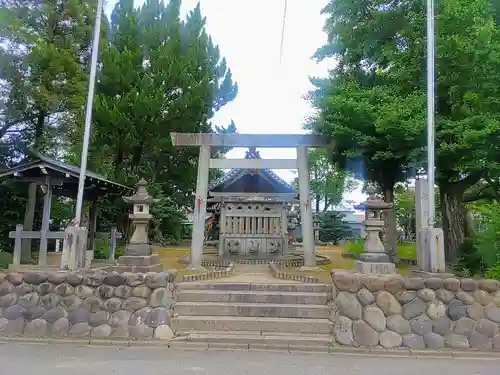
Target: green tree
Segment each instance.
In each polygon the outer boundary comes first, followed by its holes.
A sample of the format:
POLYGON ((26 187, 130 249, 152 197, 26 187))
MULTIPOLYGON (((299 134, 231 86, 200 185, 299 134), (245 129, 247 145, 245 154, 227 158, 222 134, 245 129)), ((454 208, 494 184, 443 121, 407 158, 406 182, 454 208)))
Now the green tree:
MULTIPOLYGON (((227 127, 215 127, 211 122, 214 113, 236 97, 237 89, 225 59, 221 57, 219 49, 205 30, 205 19, 201 14, 199 5, 191 11, 185 21, 180 20, 180 0, 172 0, 165 3, 157 0, 150 0, 136 10, 131 0, 120 0, 116 5, 111 16, 110 41, 102 53, 102 68, 99 73, 95 103, 91 163, 98 170, 123 183, 134 184, 141 176, 150 181, 159 197, 168 197, 168 208, 162 203, 164 210, 156 216, 162 218, 152 233, 162 233, 164 238, 176 238, 180 235, 178 214, 183 207, 192 205, 196 177, 198 150, 193 148, 176 148, 172 146, 170 132, 233 132, 237 130, 233 122, 227 127)), ((212 149, 213 155, 223 155, 228 148, 212 149)), ((118 209, 114 214, 119 218, 123 217, 118 209)))
MULTIPOLYGON (((478 183, 487 173, 492 161, 490 147, 486 145, 493 139, 498 139, 500 126, 499 119, 499 99, 498 84, 500 80, 498 61, 500 51, 499 34, 500 29, 495 21, 495 15, 487 0, 450 0, 439 3, 437 11, 437 38, 436 137, 436 149, 437 165, 436 176, 440 194, 442 221, 446 244, 445 248, 447 261, 455 261, 466 234, 463 205, 464 193, 471 187, 478 183)), ((425 31, 425 23, 423 1, 416 8, 407 10, 401 33, 407 43, 408 48, 397 52, 394 58, 394 69, 390 72, 405 91, 414 91, 417 86, 423 92, 425 87, 423 79, 424 75, 421 64, 417 67, 411 64, 425 60, 425 48, 421 41, 425 31)))
MULTIPOLYGON (((382 7, 382 2, 376 0, 330 1, 321 13, 328 16, 325 26, 329 42, 317 51, 314 57, 319 60, 334 57, 338 60, 336 68, 332 70, 328 79, 313 79, 312 83, 317 87, 308 97, 319 113, 305 126, 315 132, 331 136, 335 141, 332 157, 335 163, 343 169, 354 172, 357 177, 377 183, 387 202, 394 202, 394 185, 407 179, 420 155, 425 138, 423 131, 425 120, 422 110, 425 98, 418 93, 400 94, 400 89, 389 74, 390 54, 394 51, 399 25, 403 15, 400 8, 392 4, 382 7)), ((396 255, 396 218, 394 210, 388 210, 387 253, 396 255)))
MULTIPOLYGON (((338 145, 334 158, 344 163, 356 157, 362 164, 366 179, 377 182, 385 193, 387 201, 391 201, 394 184, 412 175, 412 169, 425 165, 421 157, 425 140, 425 5, 423 0, 408 2, 389 2, 375 0, 331 1, 323 11, 329 15, 326 28, 329 34, 329 45, 318 51, 318 57, 335 56, 340 60, 327 82, 319 81, 318 91, 312 95, 313 102, 320 111, 320 116, 309 126, 318 132, 331 135, 338 145)), ((447 260, 453 262, 464 237, 462 199, 464 192, 482 178, 487 170, 489 157, 486 144, 498 135, 498 28, 491 8, 486 0, 448 0, 437 5, 437 107, 436 126, 437 180, 441 197, 441 208, 447 260)))
POLYGON ((319 237, 320 241, 329 243, 330 242, 336 245, 339 241, 348 237, 353 233, 348 225, 348 224, 343 221, 345 214, 339 212, 333 211, 321 213, 320 218, 319 229, 319 237))
MULTIPOLYGON (((26 148, 32 148, 51 154, 59 148, 54 146, 60 143, 68 126, 75 126, 82 117, 87 87, 87 66, 92 28, 94 23, 96 1, 70 0, 55 1, 13 0, 3 3, 0 9, 0 76, 3 104, 0 126, 0 138, 4 144, 10 144, 11 157, 17 159, 26 157, 26 148), (11 132, 18 132, 18 136, 10 136, 11 132)), ((33 226, 36 202, 36 184, 31 184, 28 193, 27 209, 24 224, 25 229, 30 230, 33 226)), ((30 256, 31 240, 23 241, 23 261, 30 256)))
MULTIPOLYGON (((308 155, 310 179, 310 186, 316 212, 326 212, 332 207, 339 205, 342 201, 344 193, 352 191, 357 187, 357 182, 347 173, 340 169, 330 161, 327 151, 322 149, 309 150, 308 155)), ((299 182, 298 177, 292 181, 292 185, 299 191, 299 182)))
POLYGON ((398 184, 395 189, 395 199, 394 197, 395 210, 398 224, 404 231, 406 238, 414 238, 416 231, 415 211, 416 207, 415 202, 415 192, 414 188, 402 184, 398 184))

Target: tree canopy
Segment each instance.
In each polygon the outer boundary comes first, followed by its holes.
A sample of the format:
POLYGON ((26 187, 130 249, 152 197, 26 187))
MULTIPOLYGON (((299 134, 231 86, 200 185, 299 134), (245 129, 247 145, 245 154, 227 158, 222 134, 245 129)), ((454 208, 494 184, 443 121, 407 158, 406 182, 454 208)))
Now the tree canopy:
MULTIPOLYGON (((169 132, 236 132, 236 125, 232 122, 224 126, 211 123, 214 114, 237 97, 238 89, 228 65, 219 48, 205 29, 206 20, 198 5, 184 17, 181 13, 181 0, 149 0, 137 9, 132 0, 118 0, 109 19, 103 15, 88 167, 118 182, 132 186, 142 177, 151 183, 150 193, 162 201, 155 209, 155 223, 151 232, 159 242, 178 240, 184 208, 192 204, 198 156, 195 149, 173 149, 169 132)), ((0 9, 0 114, 1 166, 7 166, 28 156, 27 151, 34 148, 79 166, 83 131, 83 117, 88 86, 88 68, 97 0, 67 0, 55 1, 11 0, 0 9)), ((122 200, 104 199, 101 205, 101 226, 106 229, 110 226, 126 227, 125 207, 122 200)), ((10 231, 18 223, 20 214, 14 219, 2 217, 10 231)), ((213 149, 214 154, 223 155, 228 148, 213 149)), ((4 182, 0 189, 11 189, 12 184, 4 182)), ((26 199, 24 190, 14 196, 26 199)))
MULTIPOLYGON (((386 200, 392 201, 395 184, 425 171, 426 107, 426 43, 425 0, 399 2, 383 0, 336 0, 328 3, 323 12, 327 17, 325 28, 329 43, 319 49, 314 58, 321 59, 333 57, 338 61, 326 79, 312 79, 317 89, 310 94, 310 100, 319 113, 305 125, 314 132, 330 135, 338 146, 331 155, 334 162, 377 184, 385 194, 386 200)), ((499 122, 498 89, 499 85, 498 54, 500 43, 498 37, 499 29, 495 12, 487 0, 447 0, 438 3, 436 13, 436 62, 437 66, 436 109, 436 174, 441 196, 441 210, 447 259, 454 262, 465 235, 461 202, 465 191, 483 178, 496 165, 495 150, 485 145, 498 138, 499 122)))

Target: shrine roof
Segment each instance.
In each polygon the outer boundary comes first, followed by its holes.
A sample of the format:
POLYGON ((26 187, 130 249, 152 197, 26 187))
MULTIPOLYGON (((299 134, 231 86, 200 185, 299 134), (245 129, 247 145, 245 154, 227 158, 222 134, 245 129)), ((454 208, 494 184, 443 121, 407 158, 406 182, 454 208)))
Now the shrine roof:
MULTIPOLYGON (((242 191, 242 186, 236 186, 237 181, 241 181, 247 185, 253 184, 259 185, 261 189, 257 188, 252 190, 266 190, 264 191, 250 191, 256 193, 262 192, 271 193, 297 193, 297 191, 288 183, 270 169, 249 170, 236 168, 231 170, 223 175, 221 178, 209 184, 209 191, 230 192, 251 192, 249 191, 242 191)), ((261 159, 259 152, 254 147, 250 147, 245 156, 245 159, 261 159)))
MULTIPOLYGON (((28 182, 41 181, 48 175, 58 181, 54 187, 54 194, 57 195, 71 197, 76 196, 80 172, 81 168, 46 156, 37 152, 32 152, 30 158, 8 169, 0 170, 0 178, 9 177, 16 180, 28 182)), ((96 173, 87 170, 85 174, 85 189, 87 194, 98 196, 109 194, 121 194, 134 189, 110 180, 96 173)))

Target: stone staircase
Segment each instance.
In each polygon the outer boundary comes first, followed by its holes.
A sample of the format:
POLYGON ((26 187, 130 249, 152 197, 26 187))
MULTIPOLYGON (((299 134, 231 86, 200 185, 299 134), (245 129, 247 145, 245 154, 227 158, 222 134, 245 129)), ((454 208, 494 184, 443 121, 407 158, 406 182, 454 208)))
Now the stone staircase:
POLYGON ((333 325, 329 319, 330 310, 327 305, 329 286, 321 284, 261 283, 201 283, 178 283, 177 299, 172 320, 172 327, 178 336, 170 345, 206 348, 258 349, 328 351, 332 340, 333 325))

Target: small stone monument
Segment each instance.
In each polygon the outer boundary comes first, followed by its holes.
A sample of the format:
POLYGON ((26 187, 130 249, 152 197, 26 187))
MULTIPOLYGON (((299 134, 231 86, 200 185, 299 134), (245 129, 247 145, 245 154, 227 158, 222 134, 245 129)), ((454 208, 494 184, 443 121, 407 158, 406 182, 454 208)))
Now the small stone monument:
POLYGON ((152 255, 152 250, 149 243, 148 232, 148 226, 152 216, 149 210, 151 204, 158 201, 150 196, 147 191, 147 183, 143 178, 138 182, 136 193, 130 197, 123 197, 125 202, 133 204, 133 213, 129 215, 134 229, 134 233, 127 244, 125 250, 125 255, 119 258, 117 272, 150 272, 148 271, 158 272, 162 270, 159 257, 158 255, 152 255))
POLYGON ((384 226, 384 221, 381 217, 381 212, 392 207, 392 204, 383 201, 375 196, 375 189, 371 187, 367 189, 368 199, 362 203, 366 210, 365 220, 363 222, 367 234, 364 245, 364 252, 355 263, 355 269, 359 272, 363 273, 386 274, 390 274, 395 273, 395 264, 390 261, 389 257, 385 252, 384 246, 380 238, 380 234, 384 226))

